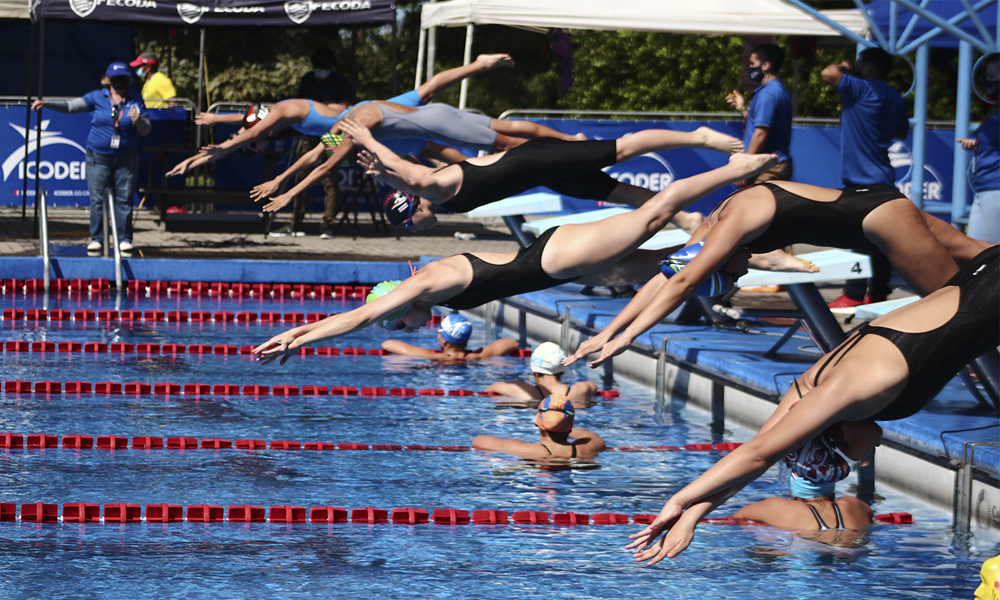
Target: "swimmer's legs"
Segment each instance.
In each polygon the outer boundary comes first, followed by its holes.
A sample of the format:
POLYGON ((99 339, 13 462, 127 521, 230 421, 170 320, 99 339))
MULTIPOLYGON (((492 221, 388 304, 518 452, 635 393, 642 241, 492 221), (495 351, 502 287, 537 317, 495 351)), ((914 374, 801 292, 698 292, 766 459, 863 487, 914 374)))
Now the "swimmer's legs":
MULTIPOLYGON (((636 208, 642 205, 656 194, 650 190, 627 183, 619 183, 605 201, 618 204, 625 204, 636 208)), ((689 233, 693 232, 701 223, 705 219, 700 212, 681 212, 677 213, 671 221, 677 227, 689 233)))
POLYGON ((714 150, 728 154, 736 153, 742 151, 742 142, 734 137, 718 132, 707 127, 701 127, 692 132, 657 129, 647 129, 618 139, 616 162, 623 162, 631 158, 650 152, 656 152, 679 148, 697 148, 714 150))
POLYGON ((865 218, 862 225, 866 237, 880 249, 915 292, 923 296, 939 289, 958 271, 958 267, 944 246, 940 243, 929 229, 921 213, 907 198, 900 198, 886 203, 871 211, 865 218))
POLYGON ((751 155, 739 154, 731 157, 727 165, 702 174, 675 181, 635 211, 610 217, 593 223, 564 225, 556 229, 542 255, 542 266, 546 273, 557 278, 568 278, 586 275, 605 268, 625 257, 662 228, 682 209, 715 190, 773 166, 777 159, 774 155, 751 155))
POLYGON ((528 121, 520 120, 505 120, 491 119, 490 128, 498 133, 495 151, 501 151, 508 150, 519 145, 528 139, 543 137, 555 138, 565 141, 582 141, 587 139, 583 134, 570 135, 562 133, 548 127, 528 121))
POLYGON ((424 104, 429 102, 438 94, 466 78, 498 67, 513 66, 513 61, 508 54, 493 54, 491 55, 479 55, 476 60, 472 63, 437 73, 420 86, 416 90, 424 104))
POLYGON ((931 233, 944 248, 955 262, 960 269, 980 253, 993 244, 975 239, 968 236, 942 220, 925 212, 921 212, 924 221, 931 233))

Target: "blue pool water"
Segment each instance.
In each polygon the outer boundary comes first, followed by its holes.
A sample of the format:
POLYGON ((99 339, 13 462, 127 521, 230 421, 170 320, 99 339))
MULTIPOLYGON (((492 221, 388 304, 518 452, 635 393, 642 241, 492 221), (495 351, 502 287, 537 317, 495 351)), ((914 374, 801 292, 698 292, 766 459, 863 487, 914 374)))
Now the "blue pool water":
MULTIPOLYGON (((879 489, 875 512, 912 512, 914 526, 874 525, 868 543, 857 549, 835 548, 772 528, 703 525, 687 553, 653 568, 637 567, 623 547, 637 526, 422 525, 177 523, 99 524, 0 522, 0 597, 186 597, 544 598, 706 598, 734 595, 743 598, 801 598, 816 594, 842 598, 969 598, 978 583, 978 566, 1000 549, 998 539, 987 534, 962 539, 951 534, 949 515, 888 489, 879 489)), ((580 462, 565 470, 543 469, 515 458, 475 452, 343 452, 207 450, 73 450, 61 449, 0 451, 0 502, 270 505, 439 508, 634 513, 656 513, 669 496, 720 458, 717 452, 604 453, 594 464, 580 462)), ((537 434, 529 411, 499 408, 487 397, 283 397, 42 395, 5 393, 0 399, 0 432, 279 440, 467 446, 478 433, 533 440, 537 434)), ((336 385, 483 390, 492 381, 525 376, 527 359, 503 358, 480 364, 443 366, 401 357, 296 357, 283 367, 255 365, 247 356, 0 353, 1 380, 288 385, 336 385)), ((657 404, 647 389, 616 381, 619 398, 598 400, 577 414, 577 424, 600 433, 613 447, 747 440, 753 433, 740 428, 713 434, 708 416, 675 400, 657 404)), ((4 322, 3 340, 256 345, 288 327, 280 324, 4 322)), ((332 312, 348 310, 355 304, 335 301, 159 297, 127 300, 122 309, 332 312)), ((787 492, 782 471, 775 467, 712 516, 726 516, 744 504, 787 492)), ((113 298, 52 298, 48 308, 114 308, 113 298)), ((374 349, 390 334, 373 328, 330 344, 374 349)), ((7 296, 2 307, 38 308, 41 298, 7 296)), ((433 347, 435 330, 426 327, 406 340, 433 347)), ((565 378, 595 377, 581 366, 565 378)), ((477 326, 472 343, 483 343, 485 333, 477 326)), ((851 478, 838 491, 849 492, 851 478)))

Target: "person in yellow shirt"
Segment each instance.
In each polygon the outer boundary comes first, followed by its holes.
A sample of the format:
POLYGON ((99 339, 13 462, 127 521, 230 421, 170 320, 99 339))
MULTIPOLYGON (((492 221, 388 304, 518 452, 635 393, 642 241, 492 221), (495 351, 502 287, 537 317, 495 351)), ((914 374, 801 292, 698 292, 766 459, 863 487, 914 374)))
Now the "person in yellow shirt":
POLYGON ((149 99, 160 99, 167 100, 177 97, 175 88, 171 80, 165 75, 159 71, 159 63, 158 56, 152 52, 146 52, 139 55, 136 59, 129 63, 131 67, 136 68, 138 77, 144 82, 141 94, 148 108, 168 108, 173 104, 163 101, 149 101, 149 99))

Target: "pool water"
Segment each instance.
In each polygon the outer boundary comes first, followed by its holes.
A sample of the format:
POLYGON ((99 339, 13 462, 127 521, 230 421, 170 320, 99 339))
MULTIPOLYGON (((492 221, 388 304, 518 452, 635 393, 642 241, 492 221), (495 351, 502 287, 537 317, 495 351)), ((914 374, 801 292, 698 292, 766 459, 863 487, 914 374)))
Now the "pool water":
MULTIPOLYGON (((742 598, 801 598, 816 594, 842 598, 971 598, 982 562, 999 552, 1000 540, 988 532, 962 538, 952 534, 949 515, 888 489, 879 488, 875 512, 912 512, 913 526, 874 525, 867 544, 853 549, 836 548, 768 527, 701 525, 691 547, 678 558, 651 568, 637 566, 623 546, 639 526, 316 524, 170 523, 100 524, 0 522, 0 597, 187 597, 543 598, 708 598, 734 594, 742 598)), ((607 452, 592 463, 577 461, 565 469, 547 469, 512 457, 476 452, 420 452, 235 450, 0 450, 0 502, 256 505, 527 510, 588 513, 656 513, 668 497, 719 459, 720 452, 607 452)), ((5 394, 0 399, 0 432, 280 440, 375 444, 468 445, 477 433, 536 440, 531 411, 501 408, 489 397, 244 396, 5 394)), ((406 357, 298 356, 284 366, 255 364, 247 355, 161 355, 5 352, 0 357, 1 380, 288 385, 333 385, 484 390, 490 382, 527 376, 527 358, 505 358, 467 365, 439 365, 406 357)), ((677 445, 750 439, 752 431, 737 428, 713 433, 709 416, 675 399, 657 404, 649 390, 619 380, 619 398, 600 398, 577 413, 577 424, 600 433, 611 446, 677 445)), ((257 345, 289 325, 139 322, 134 323, 3 321, 3 340, 257 345)), ((336 312, 352 309, 354 302, 159 297, 126 300, 121 309, 336 312)), ((788 491, 783 473, 777 466, 712 515, 727 516, 740 506, 788 491)), ((390 333, 375 328, 328 343, 341 347, 377 348, 390 333)), ((115 308, 112 297, 53 297, 48 308, 115 308)), ((40 296, 5 296, 2 307, 40 308, 40 296)), ((426 327, 405 339, 432 348, 436 343, 435 329, 426 327)), ((597 376, 579 366, 565 376, 569 380, 597 376)), ((471 345, 484 343, 484 331, 477 323, 471 345)), ((841 494, 851 490, 853 477, 839 487, 841 494)))

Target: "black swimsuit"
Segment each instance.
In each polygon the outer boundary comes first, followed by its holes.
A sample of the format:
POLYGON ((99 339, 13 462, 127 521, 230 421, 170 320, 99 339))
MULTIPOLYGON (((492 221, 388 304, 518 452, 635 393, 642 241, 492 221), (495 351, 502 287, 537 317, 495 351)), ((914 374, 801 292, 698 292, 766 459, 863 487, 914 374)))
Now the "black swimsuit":
POLYGON ((874 334, 889 340, 898 348, 907 363, 908 373, 906 386, 889 405, 872 417, 876 420, 897 420, 913 415, 933 399, 958 371, 975 358, 1000 345, 1000 246, 994 246, 981 253, 944 285, 959 287, 959 305, 955 314, 944 324, 932 330, 918 333, 908 333, 884 327, 865 324, 847 341, 832 352, 817 371, 814 386, 824 368, 850 351, 865 335, 874 334))
POLYGON ((836 503, 833 503, 833 507, 836 515, 836 527, 832 528, 826 525, 826 524, 821 517, 817 509, 810 504, 805 504, 810 510, 815 518, 820 531, 833 530, 842 530, 846 529, 840 508, 836 503))
MULTIPOLYGON (((570 444, 572 451, 571 458, 576 458, 577 454, 577 449, 575 445, 576 444, 570 444)), ((547 451, 551 456, 553 454, 552 453, 550 449, 546 446, 545 445, 540 443, 547 451)))
POLYGON ((552 228, 540 235, 537 240, 527 247, 519 250, 514 259, 505 264, 494 264, 486 262, 472 254, 466 253, 462 255, 470 261, 473 271, 473 278, 468 287, 458 294, 438 304, 457 310, 465 310, 477 307, 497 299, 545 289, 576 280, 578 278, 557 279, 548 275, 541 266, 542 253, 551 236, 557 228, 552 228))
POLYGON ((538 186, 547 187, 560 194, 580 199, 606 200, 619 182, 600 170, 616 163, 617 147, 615 140, 591 141, 565 141, 553 138, 536 138, 508 151, 494 163, 482 167, 464 161, 457 163, 463 174, 462 183, 457 195, 440 205, 451 212, 468 212, 476 208, 523 192, 538 186))
MULTIPOLYGON (((809 199, 793 193, 777 185, 765 182, 761 184, 772 192, 776 204, 774 216, 769 226, 763 233, 743 246, 752 253, 764 253, 799 243, 872 252, 879 252, 878 248, 865 237, 862 225, 864 219, 871 211, 887 202, 906 197, 893 186, 880 184, 850 186, 842 190, 841 194, 835 201, 823 202, 809 199)), ((721 211, 728 202, 728 198, 716 209, 721 211)))

